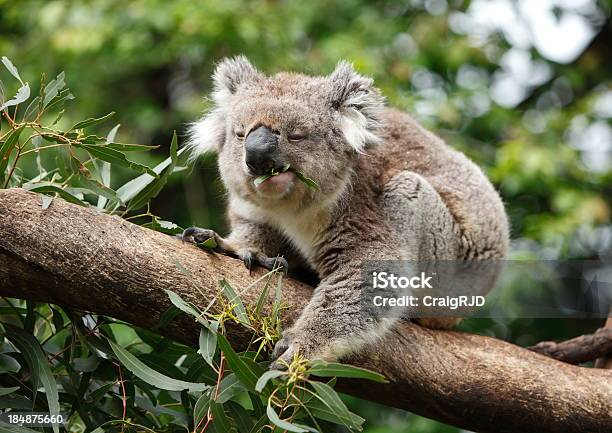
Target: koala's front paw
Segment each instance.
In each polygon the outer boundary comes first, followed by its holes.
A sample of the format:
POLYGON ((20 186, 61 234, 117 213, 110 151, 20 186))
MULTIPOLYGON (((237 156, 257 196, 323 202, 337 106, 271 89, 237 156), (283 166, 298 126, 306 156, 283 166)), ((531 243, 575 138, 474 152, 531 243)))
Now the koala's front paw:
POLYGON ((206 241, 212 238, 219 244, 217 241, 221 237, 214 231, 209 229, 205 229, 197 227, 190 227, 185 229, 182 234, 177 237, 186 242, 198 244, 206 241))
POLYGON ((288 271, 288 264, 286 259, 282 257, 269 257, 255 249, 245 248, 237 251, 236 254, 244 263, 246 267, 251 271, 253 264, 261 266, 269 270, 279 269, 286 275, 288 271))
POLYGON ((283 338, 276 343, 272 356, 275 360, 270 367, 270 369, 279 370, 285 370, 292 361, 295 354, 298 354, 309 360, 321 359, 327 361, 336 361, 339 357, 335 354, 337 347, 330 342, 323 339, 319 334, 301 333, 290 329, 284 332, 283 338))

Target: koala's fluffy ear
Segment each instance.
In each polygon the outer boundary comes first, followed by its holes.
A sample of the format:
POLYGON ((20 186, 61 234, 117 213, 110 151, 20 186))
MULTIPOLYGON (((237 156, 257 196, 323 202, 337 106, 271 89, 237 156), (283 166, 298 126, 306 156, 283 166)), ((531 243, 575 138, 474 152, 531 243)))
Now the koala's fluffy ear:
POLYGON ((380 139, 375 132, 380 125, 379 121, 384 104, 384 98, 373 85, 373 80, 356 73, 351 64, 345 61, 340 61, 328 79, 331 86, 330 100, 333 109, 337 110, 340 116, 340 128, 346 140, 357 152, 362 153, 369 147, 379 143, 380 139))
POLYGON ((213 109, 197 122, 193 123, 189 128, 187 146, 190 150, 192 160, 205 153, 212 151, 217 151, 225 140, 225 118, 231 99, 241 84, 254 80, 261 75, 245 56, 240 55, 232 58, 226 58, 218 64, 212 77, 214 86, 211 98, 214 103, 213 109))

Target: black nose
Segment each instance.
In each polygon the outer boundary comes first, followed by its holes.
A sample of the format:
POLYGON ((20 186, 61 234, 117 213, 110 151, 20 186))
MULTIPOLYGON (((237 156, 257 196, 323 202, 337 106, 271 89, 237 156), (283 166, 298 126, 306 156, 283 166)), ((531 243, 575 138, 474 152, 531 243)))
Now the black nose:
POLYGON ((249 133, 245 140, 245 155, 246 163, 252 173, 257 175, 268 174, 279 165, 278 139, 278 135, 265 126, 260 126, 249 133))

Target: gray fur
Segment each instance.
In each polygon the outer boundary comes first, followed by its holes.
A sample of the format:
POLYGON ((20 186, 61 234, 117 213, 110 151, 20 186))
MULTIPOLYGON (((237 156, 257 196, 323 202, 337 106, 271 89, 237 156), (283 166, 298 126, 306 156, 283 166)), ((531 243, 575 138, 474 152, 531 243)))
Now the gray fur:
MULTIPOLYGON (((229 192, 229 214, 233 230, 223 247, 231 252, 247 249, 269 256, 297 254, 315 270, 321 280, 311 301, 291 329, 287 329, 275 350, 280 359, 287 362, 296 351, 309 358, 338 359, 385 332, 394 323, 365 310, 360 302, 361 268, 363 260, 498 259, 505 257, 509 239, 507 218, 500 198, 481 170, 462 154, 450 148, 440 139, 420 126, 406 114, 383 106, 383 99, 371 80, 356 73, 348 63, 341 62, 330 76, 312 76, 283 72, 270 77, 264 76, 242 58, 222 61, 215 75, 215 109, 192 128, 196 143, 191 145, 196 155, 211 149, 219 150, 219 167, 223 181, 229 192), (244 161, 243 143, 234 133, 238 129, 246 133, 260 124, 279 132, 279 147, 293 168, 314 179, 321 188, 313 191, 296 179, 282 196, 266 196, 257 192, 244 161), (287 137, 297 131, 307 136, 297 144, 287 137), (197 142, 198 138, 207 141, 204 147, 197 142)), ((447 319, 421 319, 426 326, 449 327, 456 321, 447 319)))

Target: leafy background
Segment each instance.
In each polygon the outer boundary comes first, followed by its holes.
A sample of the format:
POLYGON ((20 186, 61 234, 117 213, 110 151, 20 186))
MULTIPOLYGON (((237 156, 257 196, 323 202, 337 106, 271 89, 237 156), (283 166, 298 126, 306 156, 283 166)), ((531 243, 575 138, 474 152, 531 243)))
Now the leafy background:
MULTIPOLYGON (((174 129, 181 143, 186 126, 208 107, 203 97, 210 91, 210 76, 216 61, 225 56, 242 53, 265 72, 293 69, 311 73, 329 73, 339 59, 350 59, 362 73, 373 76, 391 104, 406 110, 479 163, 491 178, 504 198, 512 224, 514 256, 540 258, 610 258, 612 235, 610 208, 612 193, 612 61, 608 51, 612 43, 609 0, 483 1, 258 1, 165 1, 161 0, 117 1, 17 1, 0 0, 0 54, 8 56, 37 95, 40 72, 47 73, 47 83, 63 70, 75 100, 55 127, 64 132, 81 120, 118 112, 108 122, 91 127, 102 143, 114 124, 121 124, 113 141, 160 146, 148 152, 129 152, 129 159, 152 168, 168 157, 174 129)), ((193 170, 176 170, 150 205, 150 213, 182 226, 197 225, 225 232, 223 194, 213 156, 206 158, 193 170)), ((601 320, 496 320, 474 319, 462 324, 463 328, 526 345, 545 339, 564 339, 595 329, 601 320)), ((452 428, 423 418, 343 396, 349 408, 366 419, 366 432, 457 432, 452 428)), ((35 332, 36 317, 51 327, 36 325, 41 342, 74 321, 58 309, 5 301, 2 319, 35 332)), ((55 149, 23 155, 11 181, 21 185, 40 174, 39 162, 46 171, 60 166, 55 149)), ((114 340, 145 358, 152 346, 128 325, 109 323, 114 340)), ((102 375, 111 386, 98 393, 108 402, 121 403, 116 367, 108 366, 102 375)), ((116 190, 139 173, 114 163, 109 188, 116 190)), ((75 335, 67 330, 55 347, 45 346, 49 354, 68 348, 75 335)), ((20 84, 2 71, 6 96, 15 94, 20 84)), ((101 160, 88 165, 92 180, 102 182, 101 160)), ((80 364, 72 379, 81 381, 88 367, 80 364)), ((67 363, 87 360, 69 349, 67 363)), ((76 149, 76 158, 85 163, 86 150, 76 149)), ((149 215, 133 221, 156 225, 149 215)), ((127 217, 149 212, 136 206, 127 217)), ((97 205, 99 199, 88 193, 82 198, 97 205)), ((11 364, 9 355, 2 353, 2 362, 11 364)), ((121 419, 121 410, 115 407, 111 413, 121 419)), ((130 393, 136 384, 127 380, 130 393)), ((21 386, 7 382, 2 387, 21 386)), ((186 373, 174 370, 170 376, 186 373)))

